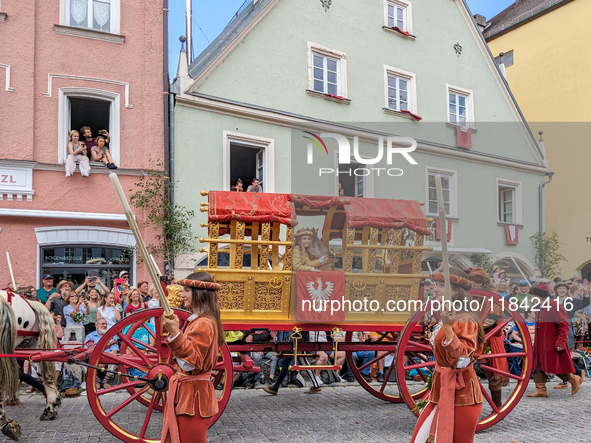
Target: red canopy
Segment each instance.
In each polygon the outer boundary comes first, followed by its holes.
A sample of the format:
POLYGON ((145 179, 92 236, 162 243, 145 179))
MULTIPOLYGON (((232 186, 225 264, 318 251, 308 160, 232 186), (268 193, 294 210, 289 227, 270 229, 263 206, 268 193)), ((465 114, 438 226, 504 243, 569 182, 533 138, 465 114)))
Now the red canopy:
MULTIPOLYGON (((342 206, 345 210, 348 226, 356 228, 367 226, 382 228, 407 228, 420 234, 429 235, 426 217, 417 201, 325 196, 311 196, 295 194, 247 193, 243 192, 209 191, 209 222, 229 223, 232 219, 247 223, 258 222, 264 223, 277 222, 290 226, 297 226, 297 218, 294 205, 309 207, 315 209, 327 209, 333 206, 342 206)), ((336 225, 342 225, 342 218, 337 217, 336 225)), ((298 210, 299 215, 309 215, 302 212, 298 210)))
POLYGON ((292 217, 292 205, 289 194, 254 193, 219 191, 209 191, 209 221, 213 222, 228 223, 233 220, 241 221, 247 223, 258 222, 265 223, 278 222, 290 226, 298 224, 292 217))
POLYGON ((351 198, 349 204, 344 206, 347 217, 348 227, 361 228, 365 226, 380 228, 394 228, 396 229, 407 228, 420 234, 426 235, 431 234, 427 227, 427 220, 418 202, 414 201, 404 200, 372 199, 362 198, 351 198))

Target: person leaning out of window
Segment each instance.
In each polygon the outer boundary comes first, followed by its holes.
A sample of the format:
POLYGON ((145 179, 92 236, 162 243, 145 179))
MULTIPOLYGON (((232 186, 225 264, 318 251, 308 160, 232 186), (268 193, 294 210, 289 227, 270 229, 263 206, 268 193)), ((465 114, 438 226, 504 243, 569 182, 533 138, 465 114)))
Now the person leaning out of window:
POLYGON ((90 173, 90 167, 89 160, 87 156, 87 148, 84 142, 80 142, 80 136, 78 131, 74 130, 69 132, 70 139, 67 145, 68 153, 65 169, 66 169, 66 177, 69 177, 73 175, 76 167, 76 161, 79 164, 80 172, 83 177, 88 177, 90 173))
POLYGON ((112 158, 110 154, 109 148, 105 147, 106 142, 104 136, 97 136, 96 139, 96 146, 93 146, 90 151, 92 156, 92 160, 96 162, 102 162, 110 169, 117 169, 117 166, 113 162, 112 158))

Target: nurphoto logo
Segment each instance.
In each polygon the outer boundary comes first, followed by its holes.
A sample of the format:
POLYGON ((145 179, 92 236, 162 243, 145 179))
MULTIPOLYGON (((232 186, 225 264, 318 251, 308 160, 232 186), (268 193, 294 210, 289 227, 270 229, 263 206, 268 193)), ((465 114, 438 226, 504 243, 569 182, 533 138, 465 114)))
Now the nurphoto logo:
MULTIPOLYGON (((386 164, 390 167, 393 163, 393 158, 394 154, 399 154, 412 165, 417 165, 417 163, 410 154, 416 149, 417 143, 415 139, 409 137, 389 136, 384 140, 384 136, 379 136, 377 142, 378 152, 375 158, 362 157, 359 152, 359 136, 353 136, 353 157, 357 163, 367 166, 372 165, 378 165, 386 156, 386 164)), ((308 131, 302 131, 306 134, 302 137, 308 140, 307 149, 307 164, 314 164, 314 153, 316 145, 322 156, 323 154, 330 155, 324 139, 328 138, 332 138, 336 140, 338 145, 338 160, 339 164, 351 164, 351 148, 349 140, 344 135, 336 133, 321 133, 320 136, 308 131)), ((338 169, 322 167, 319 170, 319 176, 335 174, 342 175, 368 176, 372 174, 380 175, 382 174, 394 177, 402 176, 404 172, 401 168, 371 167, 361 167, 346 169, 338 169)))

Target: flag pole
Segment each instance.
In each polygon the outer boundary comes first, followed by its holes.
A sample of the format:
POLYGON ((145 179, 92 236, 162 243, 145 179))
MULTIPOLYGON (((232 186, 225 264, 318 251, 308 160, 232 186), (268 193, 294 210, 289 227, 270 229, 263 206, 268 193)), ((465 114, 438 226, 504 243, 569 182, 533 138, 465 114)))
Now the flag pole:
POLYGON ((139 230, 138 226, 122 188, 119 180, 117 174, 110 172, 109 177, 115 189, 116 194, 123 208, 123 210, 136 241, 138 247, 141 253, 151 278, 158 293, 161 305, 164 309, 164 316, 168 318, 173 318, 174 314, 168 302, 151 259, 139 230))

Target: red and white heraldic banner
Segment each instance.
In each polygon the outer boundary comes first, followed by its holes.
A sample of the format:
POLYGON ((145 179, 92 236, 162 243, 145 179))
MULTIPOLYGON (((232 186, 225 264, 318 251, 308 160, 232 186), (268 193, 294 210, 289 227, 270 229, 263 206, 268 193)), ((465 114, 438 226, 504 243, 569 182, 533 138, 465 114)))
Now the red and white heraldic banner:
POLYGON ((345 274, 341 271, 325 271, 321 272, 301 271, 296 271, 296 286, 297 296, 296 321, 311 322, 337 322, 345 320, 345 314, 342 308, 342 302, 345 292, 345 274), (331 309, 331 306, 337 306, 338 301, 339 310, 331 309), (333 300, 335 301, 334 305, 330 305, 333 300))

